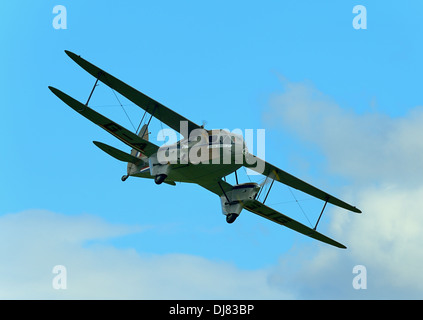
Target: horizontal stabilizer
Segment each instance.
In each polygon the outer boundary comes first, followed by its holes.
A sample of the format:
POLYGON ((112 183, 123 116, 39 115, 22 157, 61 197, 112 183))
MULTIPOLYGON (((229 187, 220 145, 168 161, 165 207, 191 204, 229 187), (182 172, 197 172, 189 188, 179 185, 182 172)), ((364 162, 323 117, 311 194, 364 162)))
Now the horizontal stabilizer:
POLYGON ((284 215, 256 200, 251 200, 243 203, 243 208, 249 211, 272 221, 289 228, 295 231, 303 234, 307 236, 339 248, 346 249, 346 247, 340 243, 316 231, 285 215, 284 215))
POLYGON ((94 144, 103 151, 118 160, 135 164, 135 165, 144 164, 143 160, 132 155, 126 153, 120 150, 108 145, 101 142, 95 141, 93 141, 94 144))

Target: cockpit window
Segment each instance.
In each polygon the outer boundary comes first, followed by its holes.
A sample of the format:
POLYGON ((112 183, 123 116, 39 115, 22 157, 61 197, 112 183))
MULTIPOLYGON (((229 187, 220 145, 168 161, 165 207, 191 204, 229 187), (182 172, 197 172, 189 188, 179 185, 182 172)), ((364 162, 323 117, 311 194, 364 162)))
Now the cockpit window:
POLYGON ((228 135, 225 136, 221 138, 223 138, 223 142, 221 143, 226 144, 231 144, 231 137, 228 135))
POLYGON ((218 142, 218 137, 220 136, 214 135, 210 135, 209 138, 209 144, 214 144, 218 142))

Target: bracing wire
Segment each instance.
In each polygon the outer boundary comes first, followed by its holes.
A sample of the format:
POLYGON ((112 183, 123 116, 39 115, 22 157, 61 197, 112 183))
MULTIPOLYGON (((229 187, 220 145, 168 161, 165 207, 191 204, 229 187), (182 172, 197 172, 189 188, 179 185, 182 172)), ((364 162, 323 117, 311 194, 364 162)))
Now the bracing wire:
POLYGON ((309 223, 311 227, 312 225, 312 224, 309 219, 299 202, 292 191, 290 187, 288 187, 288 188, 296 203, 297 203, 303 214, 309 223))
MULTIPOLYGON (((286 200, 288 201, 284 201, 268 204, 270 205, 274 205, 287 204, 292 203, 297 201, 295 200, 286 200)), ((310 201, 314 199, 308 198, 310 199, 298 199, 298 202, 310 201)))
POLYGON ((248 173, 245 167, 243 166, 245 173, 247 176, 250 182, 252 182, 252 181, 249 175, 248 174, 248 173))
MULTIPOLYGON (((119 107, 119 105, 117 104, 104 104, 102 105, 91 105, 91 108, 112 108, 119 107)), ((123 106, 130 106, 130 104, 123 104, 123 106)))
POLYGON ((137 130, 134 125, 125 109, 123 105, 120 101, 117 95, 113 89, 111 88, 112 91, 119 104, 127 117, 132 126, 135 132, 137 130))
POLYGON ((136 134, 138 134, 139 128, 140 130, 141 125, 143 122, 145 116, 147 112, 148 108, 147 107, 147 111, 146 109, 142 117, 136 130, 136 134))

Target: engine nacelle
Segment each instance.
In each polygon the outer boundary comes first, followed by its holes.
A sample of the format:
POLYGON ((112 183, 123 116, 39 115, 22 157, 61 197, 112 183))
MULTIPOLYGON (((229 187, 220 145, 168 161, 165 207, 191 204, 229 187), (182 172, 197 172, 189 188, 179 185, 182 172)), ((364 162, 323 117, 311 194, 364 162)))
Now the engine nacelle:
POLYGON ((164 164, 160 163, 157 157, 157 154, 153 154, 149 159, 150 174, 153 176, 155 176, 161 174, 168 174, 170 169, 170 165, 168 164, 164 164))
POLYGON ((240 184, 233 187, 231 191, 226 192, 226 196, 223 194, 221 197, 222 213, 227 216, 227 221, 230 223, 234 221, 237 216, 239 215, 242 210, 242 202, 248 200, 254 200, 260 188, 257 183, 243 183, 245 184, 240 184), (228 217, 233 217, 229 219, 228 217))

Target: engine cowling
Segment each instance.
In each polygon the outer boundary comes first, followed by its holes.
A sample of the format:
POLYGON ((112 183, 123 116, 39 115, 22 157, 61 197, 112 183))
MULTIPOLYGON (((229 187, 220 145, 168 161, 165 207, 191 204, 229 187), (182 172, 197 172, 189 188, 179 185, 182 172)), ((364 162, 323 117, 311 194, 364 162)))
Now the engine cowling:
POLYGON ((227 222, 232 223, 241 212, 243 207, 241 202, 248 200, 254 200, 260 188, 257 183, 246 183, 242 184, 236 185, 231 190, 227 192, 221 196, 222 213, 227 217, 227 222))
POLYGON ((149 162, 150 174, 155 177, 155 182, 158 184, 162 183, 169 173, 170 169, 170 164, 168 163, 163 164, 158 160, 157 155, 158 154, 155 154, 149 158, 149 162))

